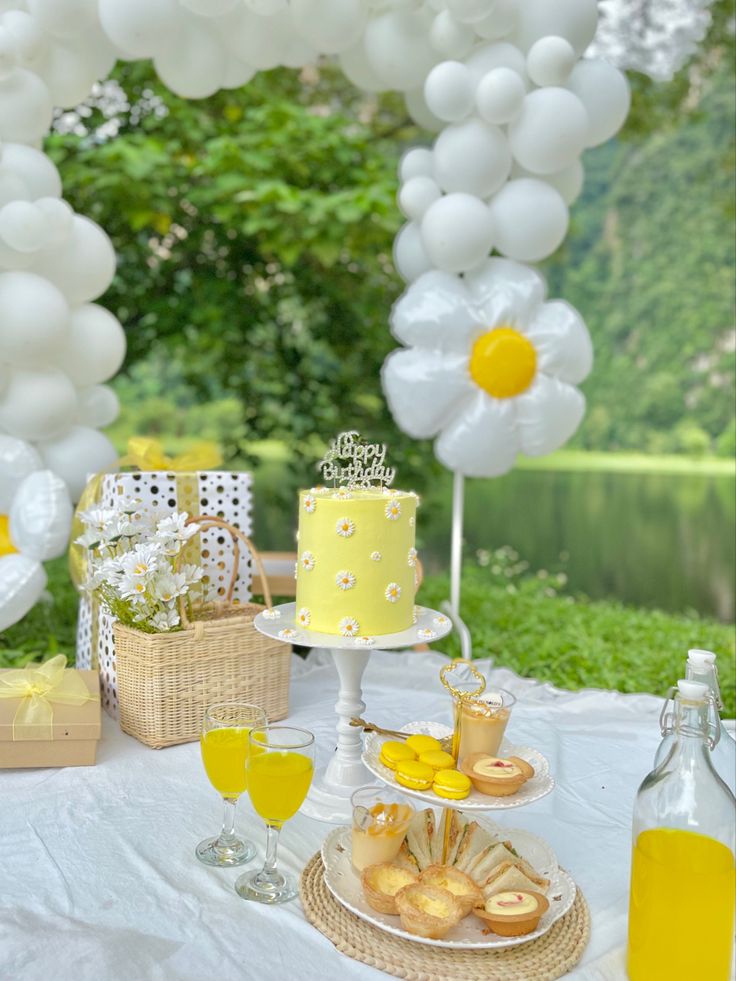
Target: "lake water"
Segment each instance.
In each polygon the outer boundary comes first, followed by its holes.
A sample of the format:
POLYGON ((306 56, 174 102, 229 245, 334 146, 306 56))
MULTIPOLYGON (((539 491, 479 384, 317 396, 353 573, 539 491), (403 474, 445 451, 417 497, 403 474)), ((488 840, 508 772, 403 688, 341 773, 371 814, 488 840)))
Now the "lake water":
MULTIPOLYGON (((499 479, 466 481, 465 556, 471 560, 479 550, 492 550, 509 544, 536 570, 563 571, 568 575, 568 590, 597 598, 618 599, 626 603, 675 611, 693 610, 731 622, 735 616, 736 516, 735 480, 730 477, 687 475, 516 470, 499 479)), ((450 476, 423 498, 418 524, 418 546, 427 570, 435 571, 449 567, 451 496, 450 476)), ((293 527, 283 523, 284 508, 294 502, 288 480, 260 479, 256 477, 255 538, 264 549, 294 549, 293 527)))

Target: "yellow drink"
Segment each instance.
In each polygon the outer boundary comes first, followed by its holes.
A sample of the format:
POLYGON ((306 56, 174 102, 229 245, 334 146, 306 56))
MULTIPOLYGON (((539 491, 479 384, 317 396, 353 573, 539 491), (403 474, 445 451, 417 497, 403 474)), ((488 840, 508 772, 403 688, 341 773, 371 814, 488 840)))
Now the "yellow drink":
POLYGON ((305 798, 312 780, 313 770, 312 760, 298 752, 280 751, 262 752, 250 759, 248 789, 255 810, 267 823, 279 826, 297 812, 305 798))
POLYGON ((201 738, 201 749, 204 766, 210 782, 223 797, 236 798, 245 791, 247 786, 246 767, 248 752, 248 736, 251 729, 243 727, 220 727, 203 732, 201 738))
POLYGON ((633 855, 629 916, 628 973, 630 981, 728 981, 732 948, 736 881, 734 855, 725 845, 714 839, 697 833, 671 829, 655 829, 641 833, 636 842, 633 855))

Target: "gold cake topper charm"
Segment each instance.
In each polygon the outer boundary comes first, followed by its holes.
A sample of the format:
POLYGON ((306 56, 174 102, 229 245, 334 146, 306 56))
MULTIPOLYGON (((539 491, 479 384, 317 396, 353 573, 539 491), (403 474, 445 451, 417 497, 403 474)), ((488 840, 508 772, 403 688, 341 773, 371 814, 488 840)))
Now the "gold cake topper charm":
POLYGON ((463 701, 474 698, 483 693, 486 686, 486 679, 470 660, 462 659, 456 659, 443 666, 440 672, 440 681, 453 697, 453 716, 452 755, 457 762, 459 752, 462 714, 461 709, 463 701), (450 680, 450 674, 457 673, 457 678, 450 680))
POLYGON ((332 441, 323 459, 318 465, 325 483, 330 481, 357 488, 370 488, 374 486, 390 486, 395 476, 395 469, 385 466, 387 449, 386 444, 366 443, 357 431, 348 431, 340 434, 332 441))

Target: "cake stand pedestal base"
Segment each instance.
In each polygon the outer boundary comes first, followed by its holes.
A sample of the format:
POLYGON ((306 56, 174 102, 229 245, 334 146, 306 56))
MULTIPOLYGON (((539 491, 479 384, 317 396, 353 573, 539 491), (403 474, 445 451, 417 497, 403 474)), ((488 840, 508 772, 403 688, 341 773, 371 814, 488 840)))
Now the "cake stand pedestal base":
POLYGON ((308 795, 301 809, 307 816, 330 823, 350 824, 352 819, 351 795, 357 788, 377 782, 362 762, 362 730, 350 724, 350 718, 362 716, 366 706, 362 698, 361 681, 370 656, 371 650, 339 649, 332 648, 330 653, 335 663, 339 678, 339 694, 335 709, 338 718, 337 727, 337 745, 334 755, 327 767, 316 772, 308 795))

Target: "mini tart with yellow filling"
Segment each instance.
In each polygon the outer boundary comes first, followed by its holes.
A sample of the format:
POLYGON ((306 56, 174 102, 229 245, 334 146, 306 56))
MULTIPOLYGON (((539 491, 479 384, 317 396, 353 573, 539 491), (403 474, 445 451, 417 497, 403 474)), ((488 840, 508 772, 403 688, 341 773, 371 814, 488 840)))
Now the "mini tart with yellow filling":
POLYGON ((484 753, 474 753, 464 758, 461 765, 461 769, 471 780, 476 790, 485 795, 497 797, 510 796, 518 791, 534 772, 532 767, 523 760, 515 761, 494 757, 484 753), (523 762, 524 768, 518 765, 523 762))
POLYGON ((420 883, 444 889, 452 893, 457 899, 461 906, 464 916, 468 915, 475 906, 482 907, 484 902, 482 893, 479 887, 470 876, 450 866, 444 865, 432 865, 421 873, 419 877, 420 883))
POLYGON ((533 932, 537 927, 542 916, 549 907, 548 899, 539 893, 528 891, 509 891, 496 894, 487 899, 483 908, 476 909, 475 914, 486 922, 491 931, 501 936, 521 936, 533 932))
POLYGON ((406 887, 417 882, 417 874, 406 867, 390 863, 380 863, 369 866, 362 871, 361 882, 366 901, 376 912, 398 915, 396 900, 397 893, 406 887))
POLYGON ((431 939, 442 939, 463 917, 463 908, 457 896, 446 889, 420 882, 406 886, 397 893, 396 901, 401 923, 403 929, 413 934, 431 939))

